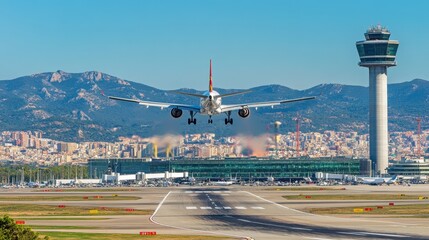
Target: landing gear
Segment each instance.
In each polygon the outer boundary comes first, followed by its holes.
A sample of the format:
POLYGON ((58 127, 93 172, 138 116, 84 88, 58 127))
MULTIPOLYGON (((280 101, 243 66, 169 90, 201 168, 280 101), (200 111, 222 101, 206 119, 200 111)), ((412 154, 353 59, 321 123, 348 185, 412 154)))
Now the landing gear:
POLYGON ((211 115, 209 115, 208 124, 212 124, 213 122, 212 118, 211 120, 211 115))
POLYGON ((226 126, 229 122, 232 126, 233 122, 233 119, 231 117, 231 111, 227 111, 229 112, 226 112, 227 118, 225 118, 225 124, 226 126))
POLYGON ((196 122, 196 119, 193 117, 197 114, 192 111, 190 111, 190 118, 188 118, 188 124, 189 126, 192 122, 195 126, 196 122))

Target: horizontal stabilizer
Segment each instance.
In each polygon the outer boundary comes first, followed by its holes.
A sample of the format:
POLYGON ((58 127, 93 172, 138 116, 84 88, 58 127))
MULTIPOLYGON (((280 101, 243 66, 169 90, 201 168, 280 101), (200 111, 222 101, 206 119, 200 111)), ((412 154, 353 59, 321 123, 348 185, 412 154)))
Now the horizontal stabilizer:
POLYGON ((207 96, 206 95, 198 94, 184 92, 176 91, 169 91, 176 94, 177 94, 189 96, 203 98, 207 98, 207 96))
POLYGON ((238 95, 250 93, 251 91, 252 90, 247 90, 245 91, 236 92, 224 94, 222 94, 214 97, 218 98, 221 97, 226 97, 238 95))

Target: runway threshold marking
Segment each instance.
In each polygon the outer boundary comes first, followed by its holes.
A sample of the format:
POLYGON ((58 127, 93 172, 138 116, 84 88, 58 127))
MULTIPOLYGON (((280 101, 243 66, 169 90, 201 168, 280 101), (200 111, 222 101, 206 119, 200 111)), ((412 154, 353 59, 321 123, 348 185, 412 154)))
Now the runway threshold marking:
MULTIPOLYGON (((200 193, 198 194, 204 193, 209 194, 207 193, 222 194, 229 194, 232 192, 230 191, 191 191, 187 190, 189 191, 184 191, 184 192, 184 193, 190 194, 195 193, 200 193)), ((175 193, 183 193, 183 192, 183 191, 179 191, 175 191, 175 193)))
POLYGON ((153 223, 158 225, 172 228, 179 229, 187 231, 191 231, 203 233, 208 233, 214 235, 220 235, 238 238, 249 238, 249 236, 243 236, 232 234, 223 233, 218 231, 214 232, 214 231, 201 230, 189 228, 182 227, 165 224, 160 223, 156 221, 154 219, 159 210, 162 206, 163 204, 172 192, 173 191, 169 191, 163 199, 158 205, 154 212, 150 217, 149 220, 153 223))
POLYGON ((252 209, 261 210, 266 209, 263 207, 256 206, 258 207, 251 207, 252 209))

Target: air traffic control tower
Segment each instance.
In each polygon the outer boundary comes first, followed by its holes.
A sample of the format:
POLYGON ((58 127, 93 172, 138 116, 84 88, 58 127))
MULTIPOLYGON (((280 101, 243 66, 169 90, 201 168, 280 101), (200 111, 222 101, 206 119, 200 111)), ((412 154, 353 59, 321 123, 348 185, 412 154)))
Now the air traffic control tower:
POLYGON ((389 30, 379 25, 369 28, 365 34, 365 40, 356 42, 356 45, 360 59, 359 66, 369 68, 369 112, 370 134, 370 158, 375 164, 375 174, 386 174, 388 165, 388 115, 387 108, 388 104, 387 97, 387 68, 396 66, 395 58, 399 42, 395 40, 389 40, 390 36, 389 30))

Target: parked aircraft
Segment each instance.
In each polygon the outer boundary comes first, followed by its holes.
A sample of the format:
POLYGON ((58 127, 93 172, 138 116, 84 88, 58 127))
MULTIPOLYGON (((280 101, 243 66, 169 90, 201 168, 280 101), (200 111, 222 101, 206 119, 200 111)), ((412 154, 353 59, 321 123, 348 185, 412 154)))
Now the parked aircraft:
POLYGON ((391 184, 395 184, 397 180, 397 176, 396 175, 391 178, 372 177, 365 177, 361 178, 363 184, 374 185, 391 184))
POLYGON ((251 91, 249 90, 223 94, 219 94, 217 91, 213 90, 212 77, 212 63, 210 59, 209 86, 209 90, 202 94, 186 93, 188 92, 170 91, 174 93, 200 98, 200 105, 192 105, 176 103, 155 102, 136 99, 131 99, 109 96, 110 99, 129 102, 132 102, 149 107, 151 106, 171 109, 171 116, 174 118, 180 118, 185 110, 189 111, 190 115, 188 119, 188 124, 196 124, 196 120, 195 116, 198 112, 202 115, 208 115, 208 122, 209 124, 213 123, 212 116, 223 113, 226 114, 225 125, 229 124, 233 125, 233 118, 231 118, 231 112, 237 110, 240 117, 247 118, 250 114, 250 108, 267 107, 272 107, 277 105, 313 99, 315 99, 314 96, 292 99, 247 103, 232 104, 226 105, 222 104, 222 98, 248 93, 251 91))
POLYGON ((228 186, 233 184, 235 182, 231 181, 219 181, 215 182, 212 182, 212 185, 217 186, 228 186))

